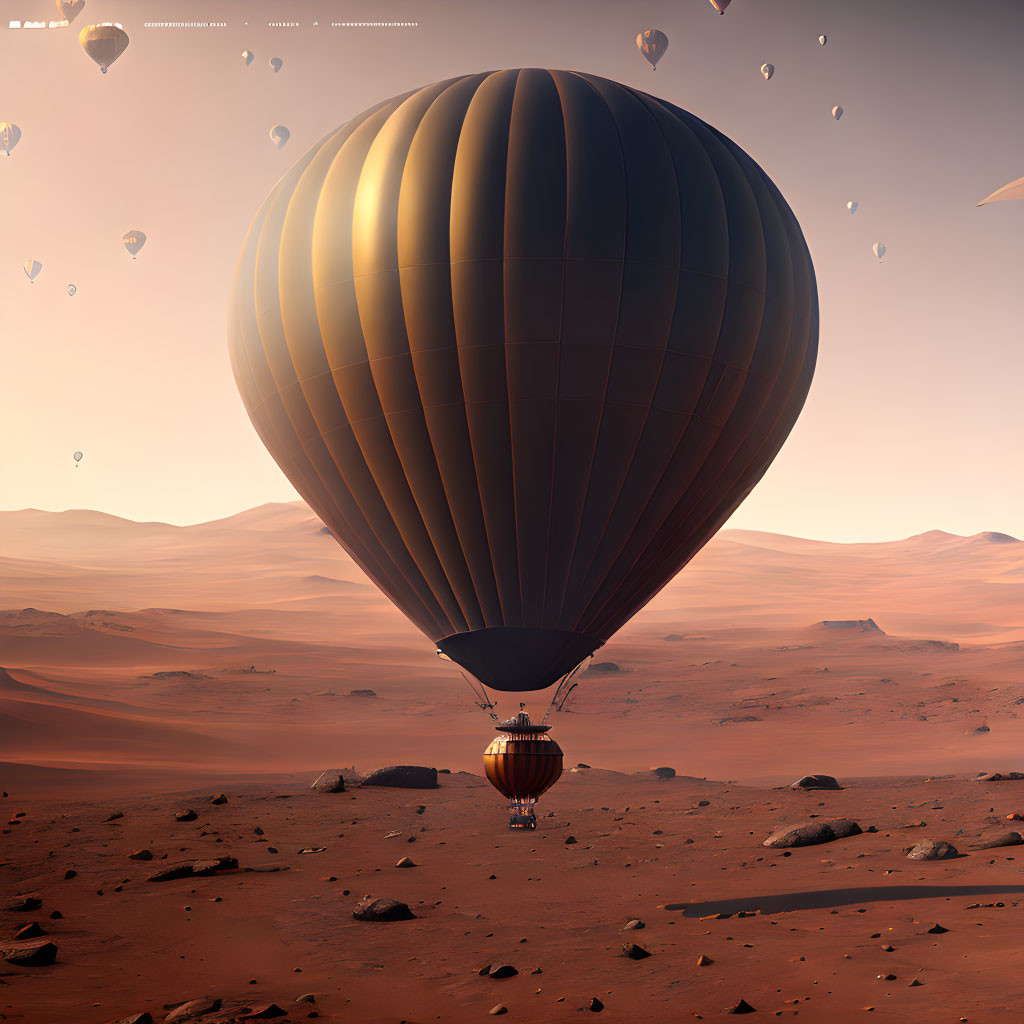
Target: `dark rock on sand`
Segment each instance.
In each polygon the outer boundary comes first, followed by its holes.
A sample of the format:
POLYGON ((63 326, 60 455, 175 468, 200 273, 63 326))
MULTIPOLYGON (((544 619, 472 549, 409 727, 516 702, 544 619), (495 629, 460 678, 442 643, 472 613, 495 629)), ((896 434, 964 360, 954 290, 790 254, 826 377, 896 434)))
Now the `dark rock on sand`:
POLYGON ((345 782, 341 769, 331 769, 323 772, 315 779, 310 788, 315 791, 325 793, 334 793, 345 792, 345 782))
POLYGON ((626 931, 635 930, 645 929, 645 922, 640 919, 631 919, 621 930, 626 931))
POLYGON ((270 1003, 259 1006, 253 1009, 248 1013, 242 1015, 237 1019, 242 1020, 260 1020, 269 1019, 286 1016, 288 1012, 275 1003, 270 1003))
POLYGON ((148 1011, 143 1012, 131 1015, 127 1017, 121 1018, 112 1024, 153 1024, 153 1017, 148 1011))
POLYGON ((840 790, 842 788, 834 777, 823 774, 811 774, 803 777, 792 784, 789 788, 794 789, 817 790, 840 790))
POLYGON ((1014 831, 1004 833, 988 837, 982 837, 976 849, 990 849, 1014 846, 1020 845, 1024 845, 1024 837, 1020 832, 1014 831))
POLYGON ((497 979, 504 979, 518 975, 518 970, 513 966, 508 964, 494 965, 487 973, 490 978, 497 979))
POLYGON ((42 905, 41 899, 35 895, 19 895, 4 902, 2 909, 6 911, 21 912, 27 912, 39 909, 42 905))
POLYGON ((389 922, 415 919, 414 915, 406 903, 389 898, 376 898, 367 897, 358 903, 353 911, 353 916, 356 920, 368 922, 389 922))
POLYGON ((403 857, 396 863, 396 867, 401 868, 411 868, 416 866, 414 862, 408 857, 403 857))
POLYGON ((211 797, 209 803, 216 805, 222 805, 228 802, 227 795, 221 792, 211 797))
POLYGON ((676 772, 674 768, 665 766, 663 767, 655 767, 650 770, 657 778, 664 780, 670 779, 676 777, 676 772))
POLYGON ((14 938, 17 940, 23 940, 37 938, 46 934, 46 933, 37 922, 33 922, 23 926, 16 931, 14 938))
POLYGON ((35 939, 26 941, 14 941, 0 942, 0 958, 13 965, 22 966, 44 966, 54 964, 58 948, 52 941, 35 939))
POLYGON ((952 844, 946 841, 930 840, 921 841, 907 850, 907 858, 919 861, 949 859, 959 856, 957 848, 952 844))
POLYGON ((763 846, 775 848, 788 848, 815 845, 860 834, 862 830, 858 824, 850 819, 840 818, 795 826, 789 826, 779 830, 763 842, 763 846))
POLYGON ((625 943, 622 947, 622 951, 621 955, 633 960, 640 960, 648 958, 653 955, 643 947, 634 943, 625 943))
POLYGON ((165 1024, 174 1024, 179 1021, 186 1021, 207 1014, 215 1012, 221 1008, 221 999, 212 997, 203 997, 191 1000, 176 1006, 165 1018, 165 1024))
POLYGON ((113 812, 104 819, 103 818, 103 823, 109 823, 124 817, 123 812, 113 812))
POLYGON ((185 809, 175 813, 175 820, 180 822, 193 821, 197 819, 197 815, 195 811, 190 809, 185 809))
POLYGON ((946 928, 937 923, 927 930, 927 934, 944 934, 950 930, 946 928))
POLYGON ((587 1008, 592 1012, 602 1012, 605 1007, 603 1002, 596 996, 593 996, 587 1008))
POLYGON ((141 849, 129 854, 129 859, 144 861, 149 861, 153 859, 153 853, 148 849, 141 849))
POLYGON ((990 772, 979 775, 972 781, 983 782, 1010 781, 1019 781, 1024 780, 1024 772, 1011 771, 1013 772, 990 772))
POLYGON ((225 856, 220 858, 180 862, 169 866, 148 877, 148 881, 159 882, 189 877, 199 877, 208 876, 220 871, 237 869, 238 865, 237 858, 225 856))
POLYGON ((373 689, 354 689, 349 692, 349 696, 354 697, 363 697, 372 698, 378 696, 373 689))
POLYGON ((431 788, 437 788, 437 772, 435 768, 408 765, 384 767, 375 771, 361 784, 365 786, 375 786, 422 789, 431 788))
POLYGON ((488 1011, 490 1015, 503 1015, 508 1012, 507 1008, 502 1004, 497 1004, 488 1011))
POLYGON ((747 1014, 756 1012, 755 1008, 743 999, 740 999, 738 1003, 725 1011, 729 1014, 747 1014))

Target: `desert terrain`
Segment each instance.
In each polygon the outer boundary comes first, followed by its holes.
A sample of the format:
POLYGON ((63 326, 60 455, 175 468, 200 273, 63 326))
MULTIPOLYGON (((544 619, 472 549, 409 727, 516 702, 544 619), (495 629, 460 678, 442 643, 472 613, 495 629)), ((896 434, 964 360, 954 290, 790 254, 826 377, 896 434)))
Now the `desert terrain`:
MULTIPOLYGON (((830 1022, 849 1020, 1019 1021, 1024 1014, 1023 881, 1013 847, 982 848, 1024 824, 1024 780, 974 781, 979 773, 1024 771, 1024 544, 998 533, 964 537, 935 532, 883 544, 836 544, 728 529, 602 650, 549 723, 566 756, 566 775, 542 802, 537 833, 509 834, 502 801, 483 781, 480 755, 494 728, 458 671, 373 588, 303 504, 267 505, 221 521, 185 527, 127 521, 90 511, 0 513, 0 754, 4 817, 0 883, 6 909, 0 913, 4 941, 32 922, 59 948, 53 965, 0 965, 0 1013, 10 1022, 102 1024, 146 1013, 161 1022, 188 999, 210 999, 198 1022, 237 1020, 276 1003, 284 1020, 462 1022, 499 1014, 518 1021, 564 1021, 597 1011, 606 1020, 661 1022, 716 1017, 730 1010, 830 1022), (857 821, 861 834, 786 850, 761 845, 777 829, 838 818, 857 821), (396 763, 446 768, 435 790, 358 787, 360 777, 396 763), (351 915, 364 896, 403 900, 413 919, 370 924, 351 915), (952 842, 959 855, 935 861, 908 860, 905 849, 925 839, 952 842), (209 873, 150 882, 167 865, 223 857, 209 873), (837 776, 842 790, 792 791, 787 784, 811 772, 837 776), (326 768, 346 773, 347 793, 312 792, 309 784, 326 768), (508 978, 480 976, 485 966, 516 968, 508 978), (670 765, 677 777, 659 781, 650 768, 670 765), (626 942, 652 954, 621 955, 626 942)), ((527 698, 534 719, 544 716, 550 693, 527 698)), ((500 716, 519 710, 513 695, 498 695, 500 716)))

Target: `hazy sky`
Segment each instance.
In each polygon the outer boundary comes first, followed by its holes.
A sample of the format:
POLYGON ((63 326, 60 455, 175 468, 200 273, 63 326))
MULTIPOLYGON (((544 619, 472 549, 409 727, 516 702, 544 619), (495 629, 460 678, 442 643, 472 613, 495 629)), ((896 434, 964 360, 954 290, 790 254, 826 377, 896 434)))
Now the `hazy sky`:
POLYGON ((8 30, 8 20, 55 18, 53 0, 3 0, 0 30, 0 117, 23 128, 22 141, 0 171, 0 508, 92 508, 135 519, 192 523, 295 495, 253 432, 235 390, 226 353, 226 302, 237 256, 250 219, 274 183, 319 137, 379 99, 452 75, 500 67, 539 66, 584 70, 641 88, 679 104, 721 129, 759 161, 794 207, 815 260, 821 299, 820 359, 806 410, 774 466, 730 525, 836 540, 888 539, 936 528, 963 534, 995 529, 1024 536, 1024 201, 975 208, 976 201, 1023 173, 1024 1, 1002 0, 736 0, 723 18, 702 0, 89 0, 70 30, 8 30), (132 45, 104 77, 79 48, 76 31, 91 21, 122 21, 132 45), (634 36, 648 26, 667 32, 671 46, 655 74, 638 54, 634 36), (330 21, 418 21, 418 29, 331 28, 330 21), (222 30, 145 28, 146 21, 228 21, 222 30), (145 230, 149 243, 134 263, 121 246, 123 232, 145 230), (292 140, 278 152, 267 137, 275 122, 289 126, 292 140), (28 257, 45 265, 33 286, 21 270, 28 257), (876 240, 889 247, 881 266, 870 250, 876 240), (758 71, 766 60, 777 68, 770 83, 758 71), (300 21, 299 28, 268 28, 267 21, 300 21), (272 55, 285 60, 276 76, 267 65, 272 55), (246 47, 257 55, 247 69, 239 56, 246 47), (838 124, 829 113, 836 102, 846 110, 838 124), (850 198, 862 204, 853 218, 844 207, 850 198), (80 468, 73 469, 73 450, 86 452, 80 468))

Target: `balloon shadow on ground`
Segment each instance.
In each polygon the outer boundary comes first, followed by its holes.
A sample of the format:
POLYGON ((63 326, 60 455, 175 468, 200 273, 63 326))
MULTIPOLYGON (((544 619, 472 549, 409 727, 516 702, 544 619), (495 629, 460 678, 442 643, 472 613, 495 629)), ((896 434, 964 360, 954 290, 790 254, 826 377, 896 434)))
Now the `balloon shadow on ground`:
POLYGON ((699 902, 687 902, 664 904, 659 909, 682 912, 684 917, 701 917, 716 914, 732 914, 742 912, 757 912, 771 914, 802 910, 823 909, 875 902, 889 902, 909 900, 1024 893, 1024 885, 901 885, 897 886, 877 886, 796 892, 699 902))

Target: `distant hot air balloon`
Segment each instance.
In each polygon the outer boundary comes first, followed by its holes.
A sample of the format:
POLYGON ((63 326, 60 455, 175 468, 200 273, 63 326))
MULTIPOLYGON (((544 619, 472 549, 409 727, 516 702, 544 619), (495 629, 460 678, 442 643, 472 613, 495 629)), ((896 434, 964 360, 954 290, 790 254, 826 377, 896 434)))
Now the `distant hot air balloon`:
POLYGON ((824 47, 827 43, 827 35, 819 35, 818 40, 819 44, 824 47))
POLYGON ((41 270, 43 265, 38 260, 32 259, 27 259, 24 264, 24 270, 29 279, 30 283, 34 283, 34 280, 41 270))
POLYGON ((270 138, 277 148, 280 149, 287 143, 290 137, 290 133, 289 129, 282 125, 275 125, 269 132, 270 138))
POLYGON ((234 377, 254 427, 285 474, 364 572, 444 654, 487 687, 506 692, 536 691, 559 683, 637 613, 715 534, 770 466, 796 421, 811 383, 817 350, 818 308, 813 266, 798 222, 773 182, 741 148, 689 112, 634 89, 581 72, 513 69, 449 79, 375 105, 331 133, 293 166, 265 201, 246 236, 232 291, 229 342, 234 377))
POLYGON ((859 203, 855 201, 848 201, 846 205, 848 210, 851 214, 855 214, 859 206, 859 203))
POLYGON ((254 58, 255 54, 250 50, 246 50, 242 52, 242 56, 245 66, 249 66, 252 62, 254 58))
POLYGON ((57 7, 63 19, 70 23, 72 23, 85 6, 85 0, 57 0, 57 7))
POLYGON ((654 70, 667 49, 668 45, 668 37, 662 32, 656 29, 647 29, 638 34, 636 42, 641 53, 650 64, 654 70))
POLYGON ((106 73, 110 65, 114 63, 129 45, 129 37, 120 25, 115 23, 101 23, 87 26, 80 31, 79 42, 90 58, 99 65, 102 73, 106 73))
POLYGON ((78 463, 83 459, 83 453, 80 451, 74 451, 73 456, 75 463, 75 468, 78 468, 78 463))
POLYGON ((834 119, 838 121, 842 118, 844 111, 841 105, 837 105, 833 107, 831 112, 834 119))
POLYGON ((761 66, 761 72, 766 81, 771 79, 774 73, 774 67, 771 63, 766 63, 761 66))
POLYGON ((67 284, 67 292, 70 297, 73 297, 77 293, 77 289, 76 285, 72 284, 67 284))
POLYGON ((143 232, 136 230, 132 230, 123 234, 123 242, 126 249, 134 259, 146 243, 147 237, 143 232))
POLYGON ((537 824, 534 809, 537 800, 558 780, 562 773, 563 753, 559 745, 546 734, 551 726, 532 724, 521 703, 519 715, 496 726, 500 734, 487 748, 483 756, 486 775, 491 784, 510 801, 510 829, 535 829, 537 824))
POLYGON ((884 257, 887 251, 884 243, 878 242, 873 245, 873 251, 877 258, 881 261, 884 257))
POLYGON ((979 206, 994 202, 1008 201, 1018 199, 1024 199, 1024 176, 1002 187, 977 204, 979 206))
POLYGON ((708 0, 711 4, 720 15, 723 15, 730 4, 733 0, 708 0))
POLYGON ((0 122, 0 146, 9 157, 11 151, 19 142, 22 134, 21 129, 15 124, 8 122, 0 122))
POLYGON ((283 60, 278 57, 271 57, 269 63, 270 66, 274 73, 278 73, 283 65, 283 60))

